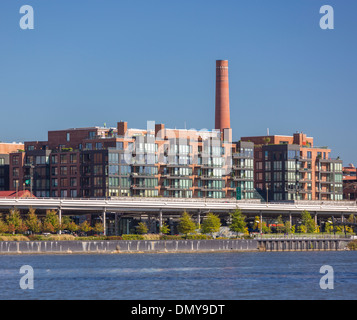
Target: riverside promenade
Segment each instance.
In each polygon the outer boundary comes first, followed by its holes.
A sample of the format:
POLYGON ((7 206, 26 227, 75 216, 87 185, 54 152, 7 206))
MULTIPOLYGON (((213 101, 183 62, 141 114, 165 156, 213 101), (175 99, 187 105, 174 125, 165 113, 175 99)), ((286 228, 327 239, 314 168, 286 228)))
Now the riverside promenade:
POLYGON ((225 240, 118 240, 64 241, 0 241, 0 254, 79 254, 83 253, 92 254, 100 253, 104 254, 137 253, 189 253, 212 252, 224 252, 279 251, 327 251, 346 250, 347 244, 352 240, 347 238, 333 239, 302 239, 297 238, 293 239, 269 239, 225 240))

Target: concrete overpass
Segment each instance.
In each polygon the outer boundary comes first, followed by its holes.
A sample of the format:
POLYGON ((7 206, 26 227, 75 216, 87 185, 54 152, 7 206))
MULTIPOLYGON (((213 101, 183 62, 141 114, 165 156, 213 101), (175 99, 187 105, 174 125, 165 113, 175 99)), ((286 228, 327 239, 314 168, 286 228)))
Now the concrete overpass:
POLYGON ((201 223, 201 218, 209 212, 212 212, 228 218, 228 214, 238 208, 249 218, 259 216, 261 222, 263 219, 273 219, 281 215, 285 219, 289 219, 291 224, 293 220, 300 218, 302 210, 308 210, 317 223, 319 219, 327 219, 333 216, 342 221, 351 214, 357 214, 357 207, 356 202, 350 201, 295 201, 279 203, 265 203, 258 200, 211 199, 201 199, 193 198, 189 199, 177 198, 155 198, 121 197, 123 198, 101 199, 76 199, 54 198, 0 198, 0 211, 9 210, 15 208, 27 213, 28 209, 32 207, 40 214, 44 214, 46 210, 52 209, 58 211, 60 217, 63 215, 77 215, 95 214, 99 215, 104 223, 104 235, 107 229, 106 225, 108 218, 107 213, 115 217, 115 231, 119 220, 124 217, 141 218, 145 218, 157 220, 161 226, 164 218, 178 218, 185 210, 191 214, 196 218, 198 223, 201 223))
POLYGON ((192 198, 188 199, 178 198, 153 198, 123 197, 112 199, 86 199, 44 198, 0 198, 0 210, 15 208, 26 210, 31 207, 38 210, 46 210, 51 209, 60 210, 65 213, 78 215, 99 212, 108 212, 133 214, 137 213, 148 214, 162 213, 169 214, 180 214, 185 210, 193 214, 210 212, 217 213, 228 213, 233 211, 239 207, 246 216, 251 216, 256 214, 273 215, 301 214, 302 210, 307 210, 312 214, 316 214, 324 216, 357 214, 357 206, 355 201, 297 201, 276 203, 272 202, 268 203, 260 202, 260 200, 244 200, 222 199, 202 199, 192 198))

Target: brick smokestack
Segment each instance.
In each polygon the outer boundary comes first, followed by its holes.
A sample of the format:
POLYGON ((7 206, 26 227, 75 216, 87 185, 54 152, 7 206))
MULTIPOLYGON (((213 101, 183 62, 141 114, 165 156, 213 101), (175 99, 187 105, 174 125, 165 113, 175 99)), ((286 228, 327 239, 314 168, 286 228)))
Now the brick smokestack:
POLYGON ((229 93, 228 70, 228 60, 216 60, 216 89, 215 112, 215 129, 219 129, 222 133, 223 129, 230 128, 230 120, 229 97, 229 93))

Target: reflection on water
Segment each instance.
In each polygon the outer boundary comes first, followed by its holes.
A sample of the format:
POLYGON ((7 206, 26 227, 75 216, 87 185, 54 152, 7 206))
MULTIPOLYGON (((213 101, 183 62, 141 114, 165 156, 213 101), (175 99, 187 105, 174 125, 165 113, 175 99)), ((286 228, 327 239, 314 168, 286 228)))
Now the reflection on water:
POLYGON ((175 254, 133 254, 89 255, 0 255, 0 299, 128 299, 132 300, 151 299, 191 299, 195 300, 214 299, 234 300, 241 299, 357 299, 357 252, 290 252, 254 253, 243 253, 175 254), (319 272, 321 265, 331 265, 334 270, 334 290, 320 290, 319 282, 322 276, 319 272), (19 273, 20 267, 27 264, 34 268, 34 290, 20 290, 19 281, 23 275, 19 273))

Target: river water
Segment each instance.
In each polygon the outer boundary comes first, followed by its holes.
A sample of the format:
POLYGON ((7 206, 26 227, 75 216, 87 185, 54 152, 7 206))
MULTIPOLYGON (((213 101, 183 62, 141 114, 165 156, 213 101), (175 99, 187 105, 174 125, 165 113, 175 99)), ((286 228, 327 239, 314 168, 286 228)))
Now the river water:
POLYGON ((158 299, 169 300, 194 300, 289 299, 357 299, 357 251, 345 251, 341 252, 270 252, 174 254, 135 254, 27 255, 0 255, 0 299, 48 299, 55 300, 59 299, 136 300, 158 299), (332 289, 320 289, 320 279, 325 275, 319 271, 324 264, 333 267, 332 289), (24 264, 33 268, 33 289, 20 289, 20 278, 30 276, 29 272, 20 273, 20 269, 24 264))

